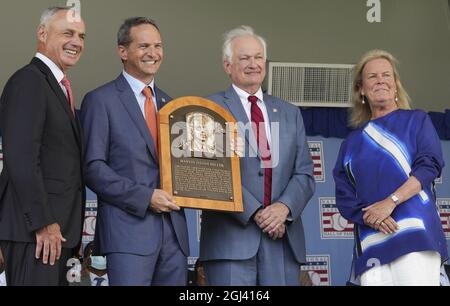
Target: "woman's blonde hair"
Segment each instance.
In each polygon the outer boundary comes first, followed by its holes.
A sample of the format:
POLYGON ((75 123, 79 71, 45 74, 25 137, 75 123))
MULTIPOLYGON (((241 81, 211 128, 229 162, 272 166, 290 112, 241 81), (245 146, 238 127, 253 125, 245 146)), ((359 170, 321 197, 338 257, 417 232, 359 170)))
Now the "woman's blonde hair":
POLYGON ((363 79, 363 72, 366 65, 369 62, 376 59, 386 59, 391 65, 393 69, 394 77, 397 89, 397 104, 400 109, 411 109, 410 104, 410 98, 408 94, 401 83, 399 73, 396 65, 398 62, 394 56, 387 51, 379 50, 371 50, 365 54, 355 67, 352 91, 352 95, 353 106, 350 111, 350 125, 355 128, 360 127, 370 120, 371 116, 371 112, 370 105, 365 97, 366 103, 362 103, 363 98, 361 95, 361 91, 363 79))

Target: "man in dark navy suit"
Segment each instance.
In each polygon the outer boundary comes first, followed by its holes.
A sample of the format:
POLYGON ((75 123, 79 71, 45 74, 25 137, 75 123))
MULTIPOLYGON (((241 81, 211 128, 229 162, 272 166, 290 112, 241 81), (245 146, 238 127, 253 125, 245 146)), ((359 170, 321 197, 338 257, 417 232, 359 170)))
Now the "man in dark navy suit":
POLYGON ((2 132, 4 165, 0 180, 0 247, 3 251, 8 285, 16 286, 27 285, 67 285, 66 273, 67 269, 67 261, 81 241, 84 188, 82 173, 82 136, 81 129, 75 114, 74 99, 70 84, 66 74, 68 69, 78 62, 84 48, 85 25, 80 16, 70 8, 62 7, 55 7, 46 10, 42 15, 40 24, 37 30, 38 47, 37 52, 31 63, 15 73, 6 84, 0 102, 0 128, 2 132))

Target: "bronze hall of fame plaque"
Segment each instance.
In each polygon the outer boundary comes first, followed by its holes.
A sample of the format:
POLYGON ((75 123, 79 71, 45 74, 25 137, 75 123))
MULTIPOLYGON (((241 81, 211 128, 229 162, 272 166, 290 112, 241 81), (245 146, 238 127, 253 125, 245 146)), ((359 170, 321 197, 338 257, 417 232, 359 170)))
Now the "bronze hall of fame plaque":
POLYGON ((237 123, 233 116, 226 110, 212 101, 198 97, 182 97, 171 102, 159 111, 160 160, 161 188, 173 196, 178 206, 188 208, 236 212, 243 212, 242 194, 239 157, 232 148, 237 142, 237 123))

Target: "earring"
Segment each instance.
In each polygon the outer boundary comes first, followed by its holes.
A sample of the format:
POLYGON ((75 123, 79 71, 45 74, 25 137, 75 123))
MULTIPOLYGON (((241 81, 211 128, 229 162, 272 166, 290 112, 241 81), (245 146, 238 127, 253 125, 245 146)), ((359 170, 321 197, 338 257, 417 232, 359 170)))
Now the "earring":
POLYGON ((362 96, 362 104, 365 105, 366 103, 365 98, 366 97, 362 96))
POLYGON ((399 101, 398 97, 396 95, 395 100, 395 102, 398 103, 399 101))

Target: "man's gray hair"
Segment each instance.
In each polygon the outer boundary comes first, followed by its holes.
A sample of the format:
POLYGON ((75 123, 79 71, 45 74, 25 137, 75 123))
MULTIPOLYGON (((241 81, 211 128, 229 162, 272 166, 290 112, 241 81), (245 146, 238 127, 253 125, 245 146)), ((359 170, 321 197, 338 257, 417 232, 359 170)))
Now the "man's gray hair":
POLYGON ((224 34, 223 57, 224 61, 232 62, 233 54, 232 43, 235 39, 246 36, 251 36, 259 40, 263 47, 264 53, 264 58, 267 59, 267 44, 264 38, 256 34, 253 29, 249 26, 243 25, 230 31, 224 34))
POLYGON ((47 26, 49 22, 52 18, 55 15, 59 12, 64 10, 68 11, 72 9, 73 9, 73 7, 67 6, 55 6, 47 9, 42 13, 40 20, 40 26, 47 26))

